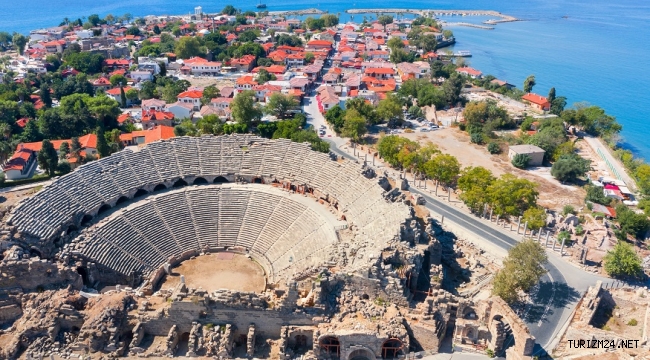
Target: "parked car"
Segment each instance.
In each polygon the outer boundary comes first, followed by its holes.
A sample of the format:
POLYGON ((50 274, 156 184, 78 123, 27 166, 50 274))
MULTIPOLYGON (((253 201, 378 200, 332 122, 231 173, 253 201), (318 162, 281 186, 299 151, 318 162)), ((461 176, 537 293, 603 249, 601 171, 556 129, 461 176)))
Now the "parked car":
POLYGON ((421 127, 420 132, 428 132, 431 130, 427 128, 422 128, 421 127))

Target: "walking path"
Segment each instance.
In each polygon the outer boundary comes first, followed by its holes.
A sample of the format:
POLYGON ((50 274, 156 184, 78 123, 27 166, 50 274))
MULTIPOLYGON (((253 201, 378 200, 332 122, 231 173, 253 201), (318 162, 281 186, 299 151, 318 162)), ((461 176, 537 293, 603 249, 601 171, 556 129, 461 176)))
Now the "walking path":
MULTIPOLYGON (((598 280, 608 283, 612 280, 582 270, 561 258, 556 252, 547 250, 549 261, 547 265, 548 273, 541 280, 535 299, 519 312, 538 342, 534 354, 542 354, 546 351, 551 351, 563 327, 568 321, 578 301, 586 290, 598 280)), ((421 194, 427 201, 426 207, 434 213, 444 217, 443 224, 448 225, 452 222, 452 227, 464 231, 460 235, 474 242, 497 258, 502 258, 510 248, 522 240, 522 237, 491 222, 477 217, 442 200, 423 188, 418 188, 416 182, 411 184, 410 192, 421 194)), ((331 144, 331 151, 348 159, 359 161, 356 149, 351 149, 343 138, 338 137, 328 128, 323 138, 331 144)), ((308 123, 317 128, 325 124, 325 120, 318 110, 315 98, 309 97, 304 111, 309 114, 308 123)), ((399 178, 399 173, 385 166, 374 157, 371 164, 379 173, 386 171, 392 176, 399 178)))

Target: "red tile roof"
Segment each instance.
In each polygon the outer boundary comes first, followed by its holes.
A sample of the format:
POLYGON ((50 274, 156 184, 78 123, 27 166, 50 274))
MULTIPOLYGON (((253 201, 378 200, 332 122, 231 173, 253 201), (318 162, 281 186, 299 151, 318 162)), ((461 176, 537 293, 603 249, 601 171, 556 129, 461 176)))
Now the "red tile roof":
POLYGON ((529 93, 522 96, 522 100, 524 100, 537 105, 543 106, 549 106, 550 104, 547 98, 543 96, 537 94, 531 93, 529 93))
POLYGON ((181 93, 176 97, 179 98, 188 98, 198 99, 202 97, 203 96, 203 92, 202 91, 194 90, 189 90, 191 91, 186 91, 181 93))

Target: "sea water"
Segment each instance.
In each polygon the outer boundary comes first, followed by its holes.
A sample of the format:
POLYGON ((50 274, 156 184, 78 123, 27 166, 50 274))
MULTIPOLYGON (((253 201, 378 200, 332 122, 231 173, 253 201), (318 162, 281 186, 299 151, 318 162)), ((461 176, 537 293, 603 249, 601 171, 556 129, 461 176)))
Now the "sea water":
MULTIPOLYGON (((650 93, 647 89, 650 78, 650 3, 636 0, 575 0, 571 1, 543 0, 500 1, 494 0, 450 1, 392 0, 359 1, 307 0, 299 2, 284 0, 264 0, 270 11, 315 8, 341 14, 341 22, 349 21, 351 15, 343 13, 346 9, 373 8, 452 9, 473 9, 494 10, 523 19, 525 21, 495 25, 495 31, 464 27, 450 27, 458 40, 455 50, 470 50, 474 56, 469 60, 471 66, 521 87, 524 79, 534 73, 537 81, 534 92, 546 95, 550 87, 555 87, 558 95, 567 96, 569 105, 584 101, 601 106, 609 113, 615 116, 624 127, 622 145, 632 150, 639 156, 650 159, 650 124, 647 120, 650 109, 650 93)), ((63 1, 42 0, 4 1, 0 9, 0 31, 27 33, 33 29, 57 25, 66 17, 72 20, 95 13, 104 16, 109 13, 118 16, 128 12, 134 16, 173 14, 189 14, 197 6, 202 6, 205 12, 217 12, 229 3, 245 10, 254 10, 258 1, 232 2, 225 1, 131 0, 69 0, 63 1)), ((444 17, 449 22, 469 22, 480 23, 485 17, 444 17)), ((354 14, 354 21, 362 22, 362 16, 354 14)))

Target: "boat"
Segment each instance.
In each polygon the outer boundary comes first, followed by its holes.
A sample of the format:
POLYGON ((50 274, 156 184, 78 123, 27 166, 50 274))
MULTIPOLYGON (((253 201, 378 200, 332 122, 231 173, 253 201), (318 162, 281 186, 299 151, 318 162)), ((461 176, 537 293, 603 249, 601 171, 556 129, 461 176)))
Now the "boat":
POLYGON ((453 54, 456 57, 471 57, 472 55, 470 51, 466 50, 461 50, 453 54))
POLYGON ((263 9, 267 8, 267 5, 262 3, 261 4, 261 0, 260 1, 260 3, 255 7, 259 9, 263 9))

